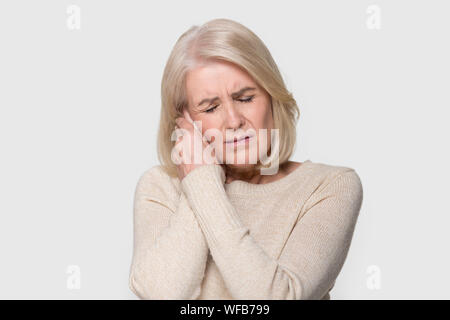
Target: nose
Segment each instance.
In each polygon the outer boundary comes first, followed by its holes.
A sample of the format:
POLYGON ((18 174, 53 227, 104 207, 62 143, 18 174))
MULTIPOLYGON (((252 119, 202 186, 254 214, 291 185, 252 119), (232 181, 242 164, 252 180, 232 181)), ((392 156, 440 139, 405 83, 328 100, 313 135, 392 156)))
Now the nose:
POLYGON ((226 112, 225 113, 226 120, 225 118, 225 129, 229 129, 233 132, 240 128, 244 126, 245 122, 243 115, 241 113, 233 103, 234 102, 228 102, 225 108, 226 112))

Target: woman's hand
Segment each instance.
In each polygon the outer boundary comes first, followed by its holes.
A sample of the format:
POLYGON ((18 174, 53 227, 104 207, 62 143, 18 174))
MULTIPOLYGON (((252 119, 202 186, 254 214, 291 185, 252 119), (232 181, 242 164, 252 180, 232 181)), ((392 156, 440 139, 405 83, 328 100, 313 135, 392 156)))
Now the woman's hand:
POLYGON ((207 164, 219 164, 215 155, 215 151, 195 125, 189 114, 186 110, 183 110, 184 117, 180 117, 176 118, 176 124, 177 140, 175 145, 175 149, 180 150, 181 163, 177 165, 178 175, 180 181, 191 171, 200 166, 207 164), (201 148, 196 147, 202 152, 194 158, 194 146, 201 146, 201 148), (183 154, 183 150, 188 152, 188 154, 183 154), (206 156, 204 160, 204 154, 209 155, 211 157, 206 156), (204 149, 208 149, 206 153, 204 149), (213 149, 211 153, 211 148, 213 149))

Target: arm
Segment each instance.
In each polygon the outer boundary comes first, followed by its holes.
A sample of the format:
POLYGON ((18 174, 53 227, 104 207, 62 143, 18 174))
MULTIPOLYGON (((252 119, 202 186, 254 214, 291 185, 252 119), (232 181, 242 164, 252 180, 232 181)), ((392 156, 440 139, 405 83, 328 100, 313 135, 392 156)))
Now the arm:
POLYGON ((134 207, 134 247, 133 258, 130 270, 129 284, 130 289, 141 299, 196 299, 199 295, 209 250, 201 230, 183 192, 181 192, 178 206, 175 211, 169 206, 155 197, 153 191, 159 188, 158 183, 146 172, 139 181, 135 192, 134 207))
POLYGON ((222 168, 217 165, 208 165, 194 170, 182 180, 182 184, 207 241, 212 255, 234 299, 320 299, 330 290, 345 261, 362 201, 362 186, 358 176, 353 169, 341 173, 322 190, 309 199, 305 214, 297 222, 278 260, 268 256, 265 252, 249 234, 249 229, 242 224, 234 208, 228 199, 223 186, 225 175, 222 168), (214 196, 205 198, 206 191, 214 196))

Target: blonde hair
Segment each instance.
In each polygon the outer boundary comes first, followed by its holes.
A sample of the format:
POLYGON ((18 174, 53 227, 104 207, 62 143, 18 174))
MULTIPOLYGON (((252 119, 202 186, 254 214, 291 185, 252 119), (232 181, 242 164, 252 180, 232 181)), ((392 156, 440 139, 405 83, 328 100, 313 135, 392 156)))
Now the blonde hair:
MULTIPOLYGON (((296 101, 286 87, 278 68, 266 46, 258 36, 241 24, 232 20, 220 18, 209 21, 200 26, 194 25, 181 35, 175 44, 165 66, 161 86, 161 113, 157 140, 158 158, 164 171, 172 177, 177 177, 176 164, 172 161, 171 153, 176 141, 170 140, 176 124, 175 119, 183 114, 183 109, 188 106, 185 82, 187 72, 203 62, 214 60, 222 60, 233 63, 246 71, 271 97, 274 125, 279 131, 279 166, 288 161, 295 147, 296 137, 296 126, 300 113, 296 101)), ((255 166, 255 170, 266 166, 259 162, 255 166)))

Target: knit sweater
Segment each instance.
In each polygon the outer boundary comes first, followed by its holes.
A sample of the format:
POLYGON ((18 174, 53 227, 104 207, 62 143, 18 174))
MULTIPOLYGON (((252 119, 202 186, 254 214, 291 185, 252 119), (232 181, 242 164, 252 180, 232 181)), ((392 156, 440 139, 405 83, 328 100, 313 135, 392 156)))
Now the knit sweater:
POLYGON ((330 299, 330 293, 347 256, 362 203, 363 195, 361 180, 354 169, 342 166, 335 166, 306 160, 293 171, 280 179, 266 184, 253 184, 238 179, 226 184, 223 167, 217 164, 208 164, 197 167, 181 180, 167 175, 159 165, 146 170, 140 178, 135 191, 134 204, 134 248, 129 277, 129 287, 140 299, 265 299, 330 299))

